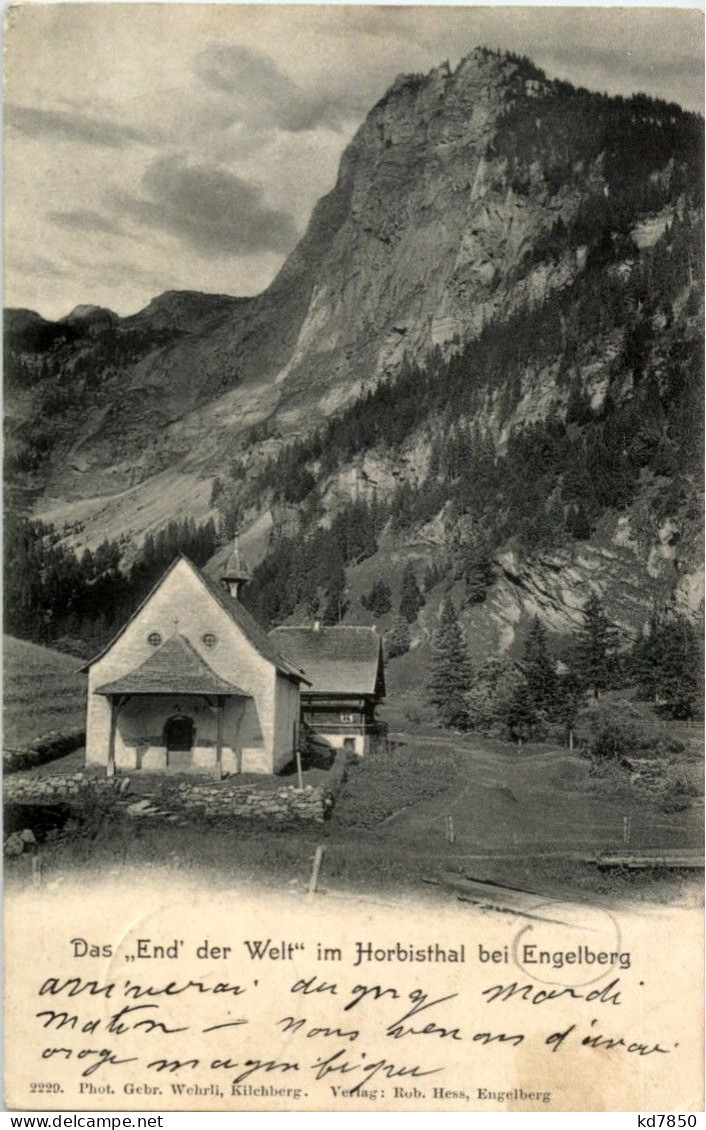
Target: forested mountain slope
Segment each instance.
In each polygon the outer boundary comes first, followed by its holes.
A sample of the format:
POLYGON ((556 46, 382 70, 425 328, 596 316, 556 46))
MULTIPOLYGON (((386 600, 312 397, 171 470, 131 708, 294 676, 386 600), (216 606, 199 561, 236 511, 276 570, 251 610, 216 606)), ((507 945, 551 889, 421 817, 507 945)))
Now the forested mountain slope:
POLYGON ((642 95, 615 99, 550 80, 527 60, 478 48, 453 71, 445 64, 425 76, 402 76, 372 110, 342 157, 337 184, 317 206, 303 239, 266 292, 252 299, 190 294, 166 294, 129 319, 90 307, 52 324, 27 311, 6 312, 7 450, 14 500, 57 528, 31 536, 84 550, 118 538, 123 567, 140 558, 140 544, 177 516, 193 522, 220 521, 228 533, 238 524, 256 573, 249 598, 257 613, 273 622, 314 615, 376 617, 360 602, 383 577, 391 586, 390 610, 377 615, 388 628, 409 563, 421 594, 412 635, 425 636, 441 591, 453 586, 480 649, 508 647, 527 616, 538 612, 557 633, 567 630, 594 588, 628 636, 637 633, 654 608, 672 604, 699 615, 703 283, 702 118, 642 95))

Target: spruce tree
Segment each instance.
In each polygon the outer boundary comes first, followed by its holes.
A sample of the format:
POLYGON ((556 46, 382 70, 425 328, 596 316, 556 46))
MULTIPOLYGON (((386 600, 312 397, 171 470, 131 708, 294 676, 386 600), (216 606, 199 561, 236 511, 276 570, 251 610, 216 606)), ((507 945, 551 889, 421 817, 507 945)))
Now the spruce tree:
POLYGON ((338 565, 334 571, 327 590, 327 599, 323 614, 323 622, 328 625, 339 624, 343 619, 347 608, 347 604, 345 595, 346 589, 345 573, 342 565, 338 565))
POLYGON ((567 425, 574 424, 581 426, 591 422, 593 418, 593 413, 591 409, 590 403, 579 381, 575 379, 570 387, 566 410, 566 421, 567 425))
POLYGON ((571 508, 567 517, 567 528, 572 537, 577 540, 589 540, 591 533, 591 526, 582 502, 577 505, 571 508))
POLYGON ((433 640, 429 700, 436 709, 439 718, 445 726, 464 726, 466 719, 465 696, 470 689, 472 672, 463 632, 452 600, 448 598, 442 607, 438 626, 433 640))
POLYGON ((535 616, 532 627, 524 645, 522 664, 528 691, 534 706, 548 718, 553 716, 557 705, 557 680, 555 664, 548 652, 546 632, 538 617, 535 616))
POLYGON ((592 692, 595 699, 610 685, 616 659, 617 645, 617 632, 605 615, 599 598, 594 594, 589 599, 583 609, 583 623, 576 638, 575 659, 576 671, 584 686, 592 692))
POLYGON ((393 619, 390 629, 385 635, 386 649, 388 658, 394 658, 406 653, 410 647, 411 639, 409 626, 406 620, 398 614, 393 619))
POLYGON ((556 719, 564 725, 568 748, 573 750, 575 726, 582 702, 583 690, 580 680, 574 672, 568 671, 558 678, 555 715, 556 719))
POLYGON ((660 617, 654 614, 650 619, 649 625, 641 638, 632 647, 629 659, 630 670, 640 696, 647 701, 657 702, 659 697, 659 671, 660 665, 657 657, 661 625, 660 617))
POLYGON ((231 501, 225 510, 225 512, 221 511, 223 519, 223 531, 226 538, 230 541, 242 530, 243 520, 242 511, 238 504, 231 501))
POLYGON ((411 562, 407 562, 403 576, 401 588, 399 611, 408 623, 415 623, 418 611, 425 605, 425 600, 419 589, 411 562))
POLYGON ((467 598, 470 603, 482 603, 486 598, 488 590, 493 582, 493 565, 489 538, 483 532, 475 532, 459 544, 458 553, 458 559, 460 571, 465 581, 467 598))
POLYGON ((506 706, 505 721, 510 737, 521 746, 523 740, 529 740, 533 735, 539 720, 537 711, 527 681, 521 677, 517 682, 506 706))
POLYGON ((307 571, 302 576, 300 580, 299 599, 304 608, 308 618, 315 618, 320 608, 320 597, 318 588, 315 578, 311 572, 307 571))
POLYGON ((220 477, 217 476, 213 478, 212 483, 210 499, 210 506, 212 507, 216 506, 223 491, 223 485, 220 477))
POLYGON ((377 579, 373 584, 369 593, 362 596, 361 601, 363 607, 370 611, 374 616, 379 617, 384 615, 389 612, 392 606, 391 597, 391 590, 385 581, 381 579, 377 579))
POLYGON ((648 635, 634 646, 631 658, 631 665, 637 685, 642 695, 660 705, 662 712, 675 719, 689 719, 697 713, 702 700, 701 672, 703 664, 698 638, 691 623, 681 614, 652 620, 648 635))
POLYGON ((426 568, 423 580, 423 588, 425 593, 427 593, 436 585, 440 578, 440 572, 433 563, 426 568))

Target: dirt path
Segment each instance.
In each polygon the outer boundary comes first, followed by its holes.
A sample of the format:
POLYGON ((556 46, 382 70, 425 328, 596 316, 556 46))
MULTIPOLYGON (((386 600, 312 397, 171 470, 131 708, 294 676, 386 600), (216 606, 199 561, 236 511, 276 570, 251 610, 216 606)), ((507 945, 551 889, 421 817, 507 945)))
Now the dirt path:
POLYGON ((460 739, 399 733, 394 738, 462 751, 467 757, 461 776, 447 792, 403 810, 386 821, 382 832, 399 840, 412 839, 421 846, 444 838, 446 817, 451 817, 458 852, 486 854, 550 851, 581 852, 623 845, 624 817, 630 820, 630 845, 635 847, 698 846, 702 837, 700 813, 695 809, 668 815, 658 810, 643 793, 625 789, 622 795, 599 795, 588 775, 588 762, 572 752, 549 747, 517 750, 507 744, 484 738, 460 739))

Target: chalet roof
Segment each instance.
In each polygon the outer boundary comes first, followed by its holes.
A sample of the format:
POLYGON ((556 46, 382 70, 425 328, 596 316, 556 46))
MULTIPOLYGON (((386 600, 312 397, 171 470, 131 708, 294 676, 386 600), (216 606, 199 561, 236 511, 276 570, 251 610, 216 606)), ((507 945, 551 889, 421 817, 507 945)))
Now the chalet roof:
POLYGON ((123 676, 96 689, 96 693, 104 695, 127 694, 187 694, 224 695, 251 698, 247 692, 220 677, 196 651, 188 640, 182 634, 175 634, 158 648, 135 669, 123 676))
POLYGON ((281 626, 270 632, 270 638, 292 663, 303 669, 311 683, 311 691, 306 693, 385 696, 384 673, 381 638, 374 628, 342 625, 316 628, 281 626))
POLYGON ((302 682, 308 682, 303 672, 285 658, 279 654, 266 632, 238 600, 230 596, 217 581, 210 578, 181 553, 175 559, 136 610, 102 650, 80 669, 85 672, 99 659, 108 652, 113 645, 148 602, 177 564, 183 560, 190 568, 221 607, 234 622, 257 651, 265 658, 272 662, 279 672, 289 678, 302 682))

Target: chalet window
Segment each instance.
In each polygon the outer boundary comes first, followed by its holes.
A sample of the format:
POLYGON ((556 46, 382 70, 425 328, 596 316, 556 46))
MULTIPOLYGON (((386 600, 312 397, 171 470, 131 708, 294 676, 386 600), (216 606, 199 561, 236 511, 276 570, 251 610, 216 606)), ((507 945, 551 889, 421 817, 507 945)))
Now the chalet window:
POLYGON ((202 641, 205 647, 210 648, 214 648, 217 643, 217 638, 215 634, 210 632, 206 632, 202 637, 202 641))
POLYGON ((155 648, 160 646, 162 642, 162 635, 158 632, 152 632, 147 636, 147 641, 150 646, 155 648))

